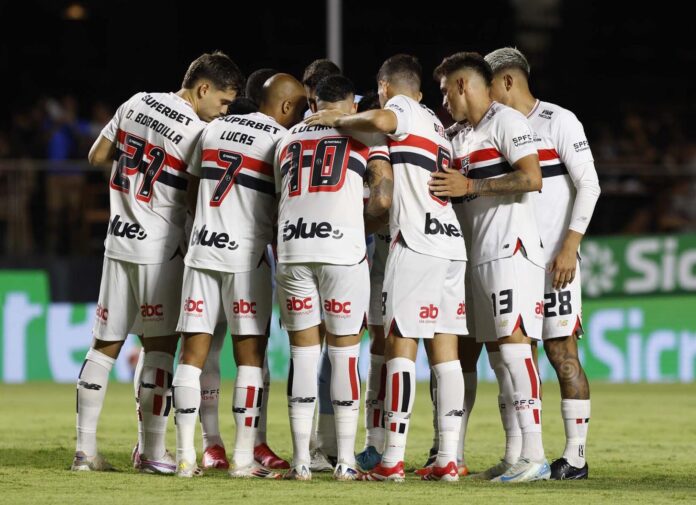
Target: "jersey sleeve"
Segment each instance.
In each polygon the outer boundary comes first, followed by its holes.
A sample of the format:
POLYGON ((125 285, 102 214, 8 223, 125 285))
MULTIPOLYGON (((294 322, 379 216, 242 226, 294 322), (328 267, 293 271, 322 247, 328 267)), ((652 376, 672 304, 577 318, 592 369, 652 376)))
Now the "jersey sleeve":
POLYGON ((403 139, 409 134, 411 127, 413 113, 411 105, 406 97, 401 95, 394 96, 385 105, 384 109, 392 111, 397 116, 397 126, 395 132, 389 135, 393 139, 399 141, 403 139))
POLYGON ((277 194, 281 193, 282 183, 282 178, 281 167, 283 151, 285 142, 279 141, 276 145, 275 149, 274 162, 274 179, 276 195, 277 194))
POLYGON ((578 166, 584 163, 594 161, 588 141, 582 125, 575 115, 568 111, 557 117, 553 124, 554 137, 557 141, 557 151, 560 159, 570 171, 572 166, 578 166))
POLYGON ((534 141, 534 134, 530 124, 521 114, 508 114, 503 118, 499 122, 495 139, 498 143, 497 148, 511 166, 525 156, 538 154, 534 141))
POLYGON ((374 160, 390 161, 389 152, 387 145, 386 137, 383 135, 375 135, 371 140, 369 147, 367 162, 374 160))
POLYGON ((188 163, 187 172, 196 177, 200 178, 202 175, 202 157, 205 135, 207 130, 204 130, 200 135, 193 149, 187 162, 188 163))
POLYGON ((117 139, 117 135, 121 121, 125 115, 127 111, 129 103, 136 97, 132 97, 132 98, 125 102, 119 107, 114 115, 107 125, 103 128, 101 132, 101 136, 107 139, 113 143, 115 143, 117 139))

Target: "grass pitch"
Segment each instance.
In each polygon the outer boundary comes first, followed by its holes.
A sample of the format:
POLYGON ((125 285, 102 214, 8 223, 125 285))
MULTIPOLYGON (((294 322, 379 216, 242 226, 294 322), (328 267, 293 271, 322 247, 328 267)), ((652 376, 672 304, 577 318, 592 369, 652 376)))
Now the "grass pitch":
MULTIPOLYGON (((373 505, 469 503, 564 504, 595 503, 696 503, 696 385, 593 385, 588 450, 590 480, 581 482, 549 482, 503 486, 466 480, 453 484, 421 482, 412 475, 405 484, 385 483, 333 482, 328 474, 316 474, 312 482, 244 481, 230 479, 225 472, 209 472, 202 478, 189 480, 137 474, 129 465, 130 452, 136 438, 136 428, 132 386, 110 383, 100 425, 99 448, 121 471, 117 473, 75 473, 68 471, 74 450, 75 386, 44 383, 0 386, 0 503, 15 504, 29 503, 128 504, 179 503, 188 505, 200 503, 289 504, 329 503, 373 505)), ((502 454, 504 438, 496 406, 496 386, 481 384, 469 427, 466 452, 469 468, 477 472, 495 463, 502 454)), ((412 470, 424 461, 431 442, 431 412, 426 384, 419 384, 405 462, 412 470)), ((272 384, 269 412, 269 443, 281 456, 290 457, 292 448, 283 383, 272 384)), ((564 441, 557 384, 544 385, 544 445, 550 461, 562 454, 564 441)), ((222 433, 230 452, 234 441, 234 424, 231 412, 232 383, 224 382, 220 412, 222 433)), ((174 428, 171 420, 168 447, 174 450, 174 428)), ((356 444, 361 448, 364 434, 361 428, 356 444)))

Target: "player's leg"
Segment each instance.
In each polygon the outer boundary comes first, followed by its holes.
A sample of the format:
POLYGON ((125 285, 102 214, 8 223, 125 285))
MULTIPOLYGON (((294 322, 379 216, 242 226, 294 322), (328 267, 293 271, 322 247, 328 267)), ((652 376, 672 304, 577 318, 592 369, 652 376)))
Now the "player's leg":
POLYGON ((194 443, 195 430, 201 401, 201 388, 200 377, 211 346, 213 332, 220 318, 220 298, 221 280, 218 272, 187 267, 184 271, 184 277, 182 290, 183 308, 180 314, 177 329, 183 333, 180 362, 174 375, 173 384, 173 393, 176 427, 176 448, 177 475, 183 477, 193 477, 201 473, 196 463, 196 453, 194 443))
POLYGON ((582 334, 582 327, 580 319, 581 291, 580 269, 578 264, 576 277, 564 290, 556 291, 551 287, 552 273, 547 273, 545 301, 545 315, 543 332, 545 353, 557 373, 561 394, 561 411, 565 429, 566 443, 563 455, 551 464, 551 479, 583 479, 588 477, 588 468, 585 456, 585 448, 590 416, 590 395, 589 384, 579 358, 577 343, 582 334))
POLYGON ((337 444, 335 428, 334 409, 331 399, 331 378, 332 372, 326 337, 326 329, 325 322, 321 321, 319 330, 322 341, 321 345, 322 350, 320 358, 319 369, 317 378, 318 390, 316 419, 312 443, 312 458, 311 467, 312 471, 333 471, 336 462, 337 452, 337 444))
POLYGON ((278 264, 276 272, 276 290, 283 325, 288 330, 291 358, 287 386, 288 407, 293 445, 293 458, 290 470, 285 474, 285 478, 297 480, 311 480, 310 461, 310 441, 317 394, 317 374, 320 355, 320 341, 319 324, 321 320, 319 308, 320 300, 313 272, 307 265, 278 264))
POLYGON ((138 355, 136 365, 134 369, 133 380, 134 393, 136 409, 136 413, 138 433, 138 440, 131 453, 131 459, 134 469, 140 469, 140 447, 142 447, 143 431, 142 421, 140 415, 139 394, 139 390, 142 377, 142 370, 144 358, 144 350, 142 347, 142 336, 139 334, 140 344, 141 346, 138 355))
POLYGON ((95 471, 112 470, 113 468, 98 452, 96 435, 98 423, 108 384, 108 377, 137 313, 137 305, 128 272, 136 266, 125 262, 104 258, 101 285, 93 333, 94 339, 92 346, 88 351, 77 379, 76 392, 76 422, 77 438, 75 455, 72 465, 72 470, 90 470, 95 471))
POLYGON ((199 414, 204 453, 202 459, 202 468, 207 469, 211 468, 222 469, 228 469, 229 465, 223 440, 220 433, 219 422, 219 400, 221 379, 220 374, 220 355, 227 333, 227 323, 219 322, 215 327, 208 356, 200 376, 201 392, 201 400, 199 414))
POLYGON ((327 348, 331 363, 331 401, 334 407, 335 428, 337 445, 337 462, 334 474, 336 480, 355 480, 358 476, 354 451, 356 433, 360 409, 360 380, 358 370, 361 337, 366 323, 369 295, 369 272, 367 261, 364 260, 356 265, 320 265, 316 269, 320 295, 324 303, 323 308, 327 333, 327 348))
MULTIPOLYGON (((457 453, 457 460, 460 476, 465 476, 469 474, 468 468, 465 455, 465 443, 468 424, 476 399, 478 381, 477 368, 477 363, 483 347, 483 344, 479 342, 471 335, 459 339, 459 357, 462 368, 462 372, 464 380, 464 409, 457 453)), ((467 319, 470 317, 471 311, 468 311, 467 319)))

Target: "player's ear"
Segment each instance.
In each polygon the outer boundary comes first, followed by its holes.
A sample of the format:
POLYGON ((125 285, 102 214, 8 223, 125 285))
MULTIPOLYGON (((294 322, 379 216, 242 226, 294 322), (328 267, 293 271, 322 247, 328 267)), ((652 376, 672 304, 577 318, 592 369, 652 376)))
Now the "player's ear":
POLYGON ((357 113, 358 105, 355 101, 351 104, 351 114, 353 114, 357 113))
POLYGON ((512 75, 508 74, 505 74, 503 79, 506 91, 509 91, 512 87, 513 83, 513 79, 512 75))
POLYGON ((308 100, 309 108, 312 113, 316 113, 318 110, 317 104, 315 99, 310 99, 308 100))
POLYGON ((210 85, 206 82, 203 82, 198 85, 197 90, 197 94, 198 98, 202 98, 208 93, 210 89, 210 85))
POLYGON ((285 115, 289 114, 292 108, 292 103, 290 100, 286 100, 282 102, 281 107, 281 112, 285 115))
POLYGON ((420 102, 421 102, 422 98, 422 92, 419 91, 418 94, 417 101, 420 102))

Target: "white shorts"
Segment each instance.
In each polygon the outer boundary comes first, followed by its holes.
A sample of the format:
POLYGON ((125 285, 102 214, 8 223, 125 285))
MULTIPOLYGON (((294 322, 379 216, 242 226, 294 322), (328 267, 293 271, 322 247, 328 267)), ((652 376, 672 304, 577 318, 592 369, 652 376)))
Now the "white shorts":
POLYGON ((226 320, 231 335, 266 335, 272 311, 272 288, 271 269, 266 261, 262 261, 254 271, 231 273, 189 267, 185 267, 182 294, 182 307, 176 331, 187 333, 207 333, 212 335, 217 323, 226 320))
POLYGON ((481 264, 474 268, 473 276, 474 302, 477 311, 476 330, 477 342, 489 342, 510 336, 517 328, 521 328, 525 335, 536 340, 541 340, 543 320, 543 301, 544 269, 529 260, 520 252, 510 257, 502 258, 481 264))
POLYGON ((276 280, 277 297, 283 326, 290 331, 298 331, 319 325, 322 320, 322 315, 328 331, 337 336, 358 334, 366 323, 366 314, 368 306, 370 284, 368 262, 366 260, 354 265, 337 265, 320 263, 292 264, 279 263, 277 267, 276 280))
POLYGON ((546 271, 545 282, 543 336, 543 340, 565 337, 575 334, 579 337, 583 334, 582 323, 581 298, 581 272, 579 262, 576 266, 576 274, 574 280, 561 291, 557 291, 552 286, 554 273, 546 271))
POLYGON ((466 338, 476 338, 476 306, 472 280, 473 276, 473 268, 467 268, 465 276, 465 289, 466 311, 466 319, 468 331, 468 335, 465 335, 466 338))
POLYGON ((383 290, 384 308, 384 330, 386 335, 393 331, 396 325, 401 336, 412 338, 432 338, 437 333, 445 333, 459 335, 467 334, 464 280, 466 267, 466 262, 452 260, 421 254, 410 249, 401 242, 397 242, 390 251, 387 261, 383 290))
POLYGON ((124 341, 129 333, 141 334, 145 338, 172 335, 176 335, 176 324, 179 314, 182 279, 184 265, 181 257, 177 255, 167 263, 142 265, 105 257, 104 261, 95 323, 93 329, 93 337, 105 341, 124 341))
POLYGON ((382 326, 384 319, 384 299, 382 290, 383 286, 383 282, 371 282, 370 287, 370 296, 368 313, 367 318, 368 325, 373 325, 382 326))

